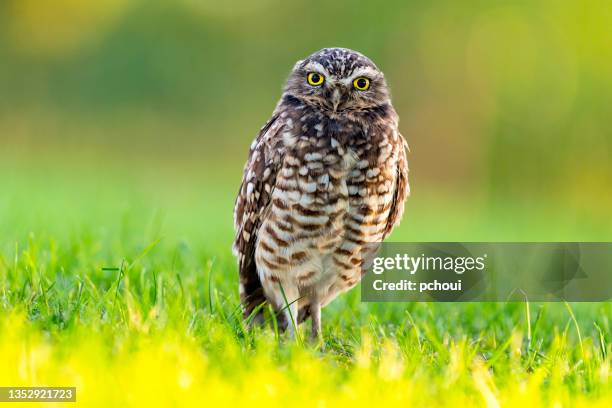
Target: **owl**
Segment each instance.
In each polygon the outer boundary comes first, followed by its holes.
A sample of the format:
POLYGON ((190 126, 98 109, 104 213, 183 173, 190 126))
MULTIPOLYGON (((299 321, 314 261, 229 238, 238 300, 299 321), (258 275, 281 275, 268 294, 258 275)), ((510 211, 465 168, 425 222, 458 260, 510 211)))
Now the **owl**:
POLYGON ((321 335, 321 309, 339 295, 355 286, 361 279, 367 246, 382 242, 400 221, 409 191, 406 143, 398 129, 398 117, 391 103, 389 90, 383 74, 371 60, 356 51, 342 48, 325 48, 296 63, 288 79, 281 97, 271 117, 251 144, 234 210, 235 239, 234 252, 238 259, 240 280, 239 288, 244 314, 251 322, 262 318, 262 304, 267 303, 273 307, 283 328, 293 335, 296 326, 310 317, 312 325, 311 335, 316 338, 321 335))

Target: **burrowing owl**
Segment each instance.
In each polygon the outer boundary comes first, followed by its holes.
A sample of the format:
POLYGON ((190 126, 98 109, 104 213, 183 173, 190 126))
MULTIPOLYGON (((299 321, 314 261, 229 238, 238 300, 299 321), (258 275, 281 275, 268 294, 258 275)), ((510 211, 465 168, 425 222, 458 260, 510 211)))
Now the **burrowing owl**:
POLYGON ((246 316, 257 315, 258 306, 267 301, 279 312, 286 327, 293 335, 293 327, 311 315, 313 336, 319 336, 321 325, 321 308, 358 283, 361 277, 362 252, 366 244, 382 242, 400 220, 408 192, 406 144, 398 129, 398 117, 391 103, 389 91, 382 72, 365 56, 352 50, 340 48, 325 48, 296 63, 272 116, 252 143, 235 206, 234 218, 236 233, 234 250, 238 258, 240 277, 240 294, 246 316))

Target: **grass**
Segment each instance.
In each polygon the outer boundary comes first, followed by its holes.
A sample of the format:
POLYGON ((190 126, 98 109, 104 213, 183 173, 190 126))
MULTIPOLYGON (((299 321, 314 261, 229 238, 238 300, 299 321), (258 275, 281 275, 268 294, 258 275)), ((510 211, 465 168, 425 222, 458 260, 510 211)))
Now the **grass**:
MULTIPOLYGON (((246 329, 240 316, 235 263, 229 249, 232 235, 231 208, 235 183, 156 173, 142 176, 110 168, 100 173, 99 167, 60 171, 43 165, 35 168, 10 163, 1 173, 0 234, 0 386, 76 385, 79 405, 122 406, 166 405, 191 406, 205 402, 246 402, 291 406, 333 406, 347 403, 374 406, 409 404, 416 406, 609 406, 612 401, 611 367, 611 303, 574 304, 482 303, 454 304, 362 304, 356 289, 323 310, 324 345, 296 344, 271 328, 246 329)), ((480 240, 609 240, 611 225, 586 219, 558 221, 558 213, 543 210, 520 220, 522 203, 484 206, 480 203, 414 195, 402 227, 393 239, 480 240)))

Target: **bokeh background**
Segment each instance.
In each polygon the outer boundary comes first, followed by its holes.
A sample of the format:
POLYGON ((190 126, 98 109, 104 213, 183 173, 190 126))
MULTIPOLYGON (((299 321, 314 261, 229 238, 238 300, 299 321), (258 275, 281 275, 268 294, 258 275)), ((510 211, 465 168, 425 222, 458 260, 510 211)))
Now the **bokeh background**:
POLYGON ((228 0, 221 2, 189 0, 1 0, 0 5, 0 189, 0 233, 5 247, 32 234, 67 234, 80 228, 83 215, 110 234, 133 225, 151 235, 206 236, 210 244, 229 249, 232 233, 231 209, 250 142, 274 108, 284 81, 295 61, 322 47, 339 46, 356 49, 371 57, 386 74, 400 118, 401 130, 409 142, 412 192, 403 224, 393 237, 397 240, 604 241, 612 239, 612 125, 612 7, 606 1, 523 1, 513 2, 319 1, 299 2, 228 0))
POLYGON ((246 331, 239 306, 236 264, 231 252, 233 204, 251 140, 271 114, 294 62, 324 46, 350 47, 370 56, 387 75, 402 131, 409 143, 411 194, 403 222, 390 239, 397 241, 612 241, 612 6, 605 0, 442 1, 115 0, 0 0, 0 385, 75 385, 83 405, 193 406, 212 399, 256 403, 271 396, 291 407, 299 403, 334 406, 345 400, 374 406, 406 399, 409 406, 496 406, 610 406, 611 302, 586 304, 482 303, 361 303, 359 289, 348 292, 323 310, 325 354, 308 347, 294 347, 269 329, 246 331))

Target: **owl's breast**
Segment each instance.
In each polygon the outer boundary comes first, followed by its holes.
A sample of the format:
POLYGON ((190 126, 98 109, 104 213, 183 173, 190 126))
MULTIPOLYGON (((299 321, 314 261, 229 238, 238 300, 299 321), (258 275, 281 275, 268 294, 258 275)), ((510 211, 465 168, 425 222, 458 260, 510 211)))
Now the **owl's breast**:
POLYGON ((343 220, 349 210, 349 190, 348 179, 357 159, 352 152, 347 152, 344 156, 336 154, 329 148, 322 148, 303 151, 296 150, 287 152, 282 168, 278 174, 276 186, 272 196, 271 217, 284 224, 293 226, 293 231, 288 238, 294 241, 318 239, 322 236, 338 233, 337 229, 343 225, 343 220))
POLYGON ((391 183, 394 177, 393 160, 386 156, 384 143, 375 144, 366 138, 363 132, 323 133, 315 126, 316 134, 295 134, 288 132, 284 133, 285 152, 271 196, 271 202, 268 214, 260 229, 256 254, 259 274, 271 274, 280 279, 290 279, 300 287, 322 293, 325 304, 339 293, 355 285, 361 279, 361 266, 364 261, 363 249, 370 243, 381 241, 389 212, 392 195, 391 183))

